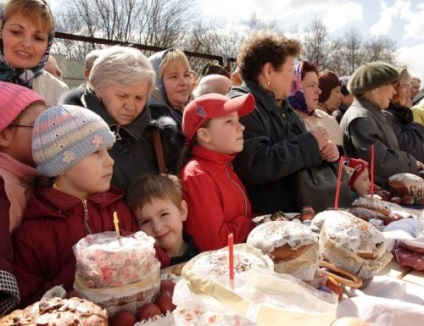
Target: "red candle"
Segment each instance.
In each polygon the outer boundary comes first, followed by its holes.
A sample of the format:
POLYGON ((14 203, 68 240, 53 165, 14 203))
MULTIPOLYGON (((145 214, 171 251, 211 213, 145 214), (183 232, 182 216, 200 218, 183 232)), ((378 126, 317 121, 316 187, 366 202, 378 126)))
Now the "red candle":
POLYGON ((230 233, 228 236, 228 240, 229 258, 229 275, 230 283, 231 287, 233 287, 234 281, 234 251, 233 247, 234 243, 234 240, 233 233, 230 233))
POLYGON ((340 156, 339 163, 338 174, 336 188, 335 201, 334 206, 334 210, 338 210, 339 197, 341 181, 343 169, 345 158, 343 155, 341 158, 340 156))
POLYGON ((371 145, 371 152, 370 169, 370 177, 371 185, 370 190, 371 198, 373 198, 374 194, 374 157, 375 153, 374 149, 374 145, 371 145))

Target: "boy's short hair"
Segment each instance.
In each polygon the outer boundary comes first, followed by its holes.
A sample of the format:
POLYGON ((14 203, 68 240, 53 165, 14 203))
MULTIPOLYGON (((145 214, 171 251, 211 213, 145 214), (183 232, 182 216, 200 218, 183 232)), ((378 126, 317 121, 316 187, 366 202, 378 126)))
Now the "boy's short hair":
POLYGON ((165 200, 169 200, 177 207, 181 209, 181 203, 183 199, 183 193, 181 184, 177 176, 173 175, 157 174, 159 175, 151 174, 144 174, 136 177, 130 185, 128 189, 126 199, 128 205, 132 211, 140 210, 145 205, 152 202, 154 198, 165 200))

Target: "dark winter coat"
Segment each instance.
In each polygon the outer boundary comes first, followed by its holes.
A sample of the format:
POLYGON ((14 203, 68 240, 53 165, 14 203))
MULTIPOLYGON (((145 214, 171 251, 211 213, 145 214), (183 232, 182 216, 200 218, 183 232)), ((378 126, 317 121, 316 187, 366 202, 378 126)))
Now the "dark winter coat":
POLYGON ((277 105, 273 96, 260 86, 252 81, 246 80, 241 87, 234 88, 226 95, 232 98, 251 92, 254 96, 256 101, 256 107, 252 113, 239 120, 245 126, 244 135, 244 150, 237 155, 234 161, 234 168, 246 187, 252 206, 253 214, 267 214, 282 210, 286 212, 299 212, 301 208, 298 203, 297 188, 297 171, 306 167, 320 166, 322 159, 318 144, 312 134, 308 132, 300 118, 285 99, 281 105, 277 105))
POLYGON ((413 121, 413 114, 411 108, 396 105, 391 103, 387 109, 382 112, 386 117, 387 121, 392 128, 398 140, 400 150, 410 153, 413 156, 418 160, 422 162, 424 161, 424 127, 423 125, 413 121))
POLYGON ((368 101, 361 99, 355 99, 342 118, 340 125, 348 140, 345 143, 345 148, 349 156, 360 158, 370 163, 371 151, 371 145, 374 145, 375 158, 374 161, 374 182, 379 185, 384 187, 387 183, 388 178, 393 175, 399 173, 417 173, 417 163, 415 158, 406 152, 400 150, 398 141, 392 129, 388 124, 383 112, 374 104, 368 101))

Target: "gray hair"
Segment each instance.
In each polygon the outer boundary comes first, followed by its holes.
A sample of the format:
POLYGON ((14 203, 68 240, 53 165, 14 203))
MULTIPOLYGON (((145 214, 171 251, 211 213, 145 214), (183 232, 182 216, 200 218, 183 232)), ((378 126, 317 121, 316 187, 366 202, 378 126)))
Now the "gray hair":
POLYGON ((87 54, 85 58, 85 69, 87 69, 91 70, 91 69, 93 66, 95 60, 100 56, 102 49, 94 49, 87 54))
POLYGON ((113 46, 109 48, 102 50, 100 55, 95 61, 90 73, 89 80, 89 84, 92 89, 97 90, 112 84, 123 85, 127 86, 147 82, 149 86, 149 96, 154 89, 156 76, 152 65, 146 56, 139 50, 131 47, 117 46, 113 46))

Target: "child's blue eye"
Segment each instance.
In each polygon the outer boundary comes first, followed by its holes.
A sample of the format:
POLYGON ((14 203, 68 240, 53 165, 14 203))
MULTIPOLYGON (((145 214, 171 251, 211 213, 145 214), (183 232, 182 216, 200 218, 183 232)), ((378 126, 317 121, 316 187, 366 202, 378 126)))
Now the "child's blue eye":
POLYGON ((139 226, 140 225, 144 225, 148 223, 150 221, 146 220, 141 220, 143 221, 138 221, 139 226))

